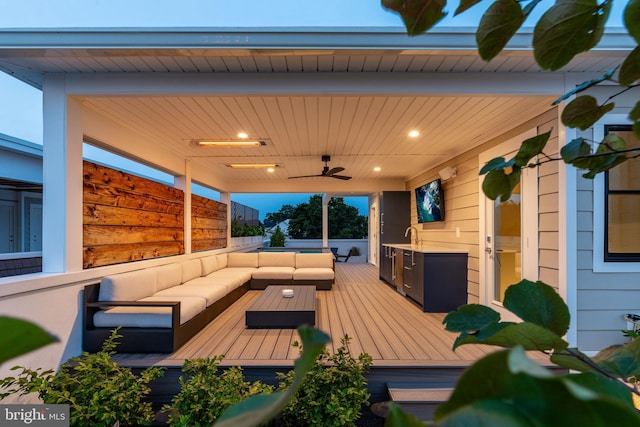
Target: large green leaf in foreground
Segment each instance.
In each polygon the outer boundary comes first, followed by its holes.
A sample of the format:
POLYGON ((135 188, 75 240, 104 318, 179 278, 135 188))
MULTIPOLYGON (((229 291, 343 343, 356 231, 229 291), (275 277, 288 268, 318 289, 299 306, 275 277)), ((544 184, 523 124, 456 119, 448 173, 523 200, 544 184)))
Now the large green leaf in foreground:
POLYGON ((555 427, 578 426, 640 426, 640 417, 633 406, 629 390, 622 384, 593 373, 558 376, 528 359, 521 347, 489 354, 467 369, 460 379, 449 401, 439 407, 436 412, 435 421, 439 427, 448 426, 476 427, 494 425, 555 427))
POLYGON ((22 355, 56 341, 57 339, 33 323, 24 320, 4 316, 0 316, 0 355, 0 364, 15 357, 22 355))

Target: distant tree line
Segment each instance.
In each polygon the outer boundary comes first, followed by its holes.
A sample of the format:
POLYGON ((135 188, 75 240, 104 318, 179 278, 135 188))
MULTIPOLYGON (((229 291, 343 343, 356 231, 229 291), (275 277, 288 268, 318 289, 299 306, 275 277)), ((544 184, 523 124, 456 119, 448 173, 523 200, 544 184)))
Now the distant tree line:
MULTIPOLYGON (((285 220, 289 219, 288 232, 289 237, 295 239, 322 239, 322 196, 318 194, 311 196, 308 202, 304 202, 294 206, 285 203, 278 212, 266 214, 264 223, 266 227, 271 227, 285 220)), ((368 220, 366 216, 360 214, 356 207, 346 204, 342 197, 334 197, 329 200, 328 207, 328 237, 334 239, 361 239, 368 237, 368 220)))

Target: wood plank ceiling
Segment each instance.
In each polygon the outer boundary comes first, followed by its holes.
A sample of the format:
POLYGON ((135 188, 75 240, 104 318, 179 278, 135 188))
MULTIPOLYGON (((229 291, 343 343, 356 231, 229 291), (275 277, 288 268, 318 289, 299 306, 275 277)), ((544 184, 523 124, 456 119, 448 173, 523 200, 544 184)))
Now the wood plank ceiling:
MULTIPOLYGON (((233 95, 112 96, 82 96, 83 106, 102 114, 158 144, 178 156, 184 156, 230 181, 278 181, 294 183, 287 177, 320 173, 322 169, 321 154, 332 155, 330 166, 341 166, 354 180, 391 179, 407 180, 549 109, 556 95, 486 95, 342 94, 312 93, 306 94, 233 95), (240 131, 265 139, 268 145, 259 149, 205 150, 193 147, 191 140, 201 138, 230 138, 240 131), (269 175, 262 170, 232 170, 225 165, 235 162, 273 162, 279 165, 275 173, 269 175), (411 140, 406 134, 413 129, 421 131, 420 137, 411 140), (382 168, 380 172, 372 171, 375 166, 382 168)), ((389 72, 396 76, 426 73, 463 75, 505 73, 541 73, 529 51, 507 51, 489 63, 484 62, 472 51, 311 50, 187 49, 58 49, 54 52, 12 51, 0 50, 0 68, 5 69, 35 70, 40 73, 133 74, 147 73, 173 75, 186 73, 231 75, 285 74, 328 75, 339 73, 360 76, 389 72)), ((599 73, 611 68, 620 58, 609 53, 591 52, 574 61, 562 71, 585 73, 599 73)))

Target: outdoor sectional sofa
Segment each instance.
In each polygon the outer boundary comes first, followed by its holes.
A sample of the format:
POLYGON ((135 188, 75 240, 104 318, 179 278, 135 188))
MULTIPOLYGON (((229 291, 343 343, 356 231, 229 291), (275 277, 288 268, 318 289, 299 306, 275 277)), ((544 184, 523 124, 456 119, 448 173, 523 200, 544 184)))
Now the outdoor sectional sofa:
POLYGON ((187 260, 103 277, 100 283, 86 286, 84 291, 83 350, 91 352, 98 351, 113 329, 119 326, 120 342, 116 351, 127 353, 170 353, 176 350, 250 289, 264 289, 271 284, 315 285, 318 290, 330 290, 334 281, 334 256, 330 253, 263 252, 253 253, 239 253, 231 252, 187 260))

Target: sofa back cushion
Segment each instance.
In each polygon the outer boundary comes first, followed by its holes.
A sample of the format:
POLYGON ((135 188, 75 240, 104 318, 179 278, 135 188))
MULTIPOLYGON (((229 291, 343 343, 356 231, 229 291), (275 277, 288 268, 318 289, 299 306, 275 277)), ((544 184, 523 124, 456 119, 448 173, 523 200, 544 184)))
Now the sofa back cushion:
POLYGON ((219 268, 217 259, 218 259, 216 255, 210 255, 200 259, 201 263, 202 272, 202 276, 206 276, 218 270, 219 268))
POLYGON ((99 301, 133 301, 153 295, 156 290, 156 271, 152 268, 138 270, 102 277, 99 293, 99 301))
POLYGON ((334 257, 332 253, 320 253, 310 254, 300 253, 296 253, 296 268, 333 268, 334 264, 334 257))
POLYGON ((227 267, 231 268, 244 267, 248 267, 257 268, 259 264, 258 263, 258 253, 247 253, 231 252, 227 254, 227 267))
POLYGON ((202 272, 201 263, 200 259, 192 259, 186 260, 181 262, 182 270, 182 278, 181 282, 184 283, 191 280, 201 276, 202 272))
POLYGON ((180 285, 182 282, 182 266, 178 263, 172 263, 152 268, 156 271, 156 292, 158 292, 168 288, 180 285))
POLYGON ((222 253, 224 254, 217 254, 216 256, 218 269, 222 269, 227 267, 227 253, 222 253))
POLYGON ((258 252, 258 259, 259 267, 295 267, 295 252, 258 252))

